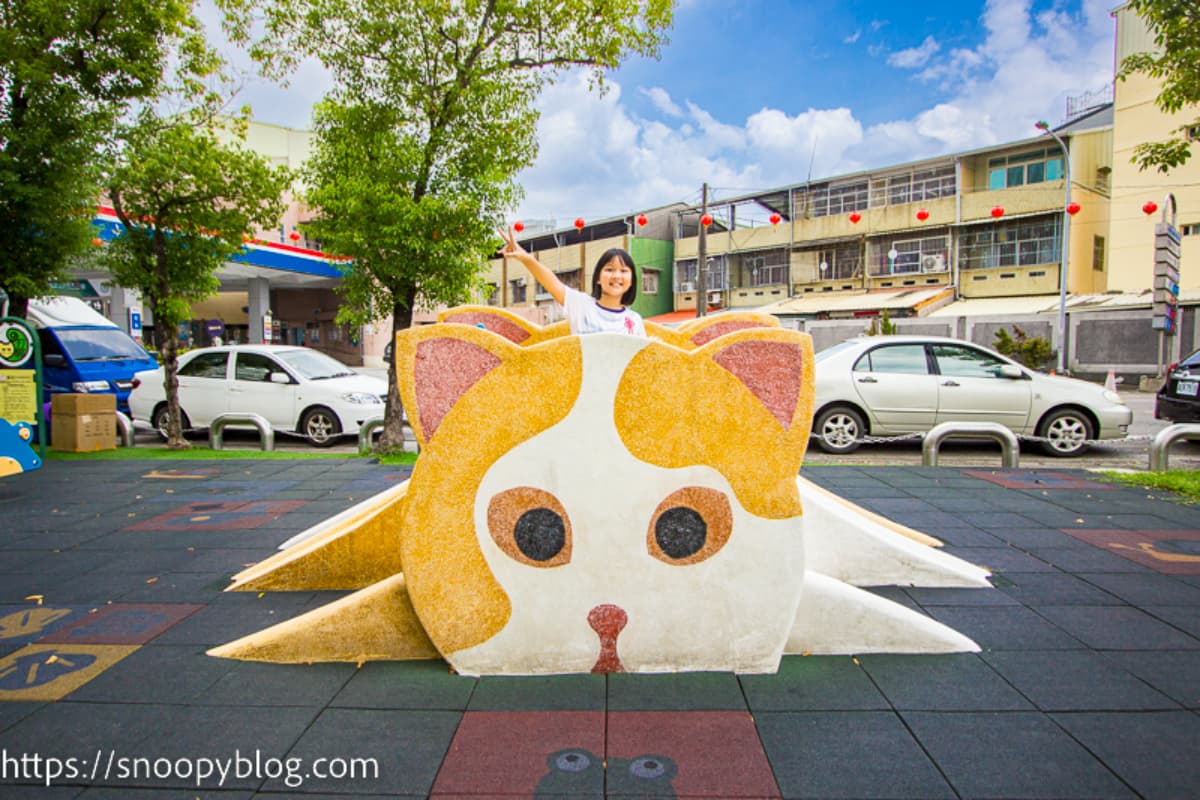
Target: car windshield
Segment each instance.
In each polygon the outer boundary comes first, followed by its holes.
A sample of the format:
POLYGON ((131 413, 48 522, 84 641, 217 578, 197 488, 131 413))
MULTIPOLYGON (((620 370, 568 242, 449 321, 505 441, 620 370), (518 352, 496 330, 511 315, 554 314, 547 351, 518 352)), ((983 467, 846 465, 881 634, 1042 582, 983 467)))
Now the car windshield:
POLYGON ((134 359, 148 360, 151 356, 135 341, 120 329, 67 329, 59 328, 54 331, 63 348, 77 362, 134 359))
POLYGON ((1187 356, 1179 362, 1179 367, 1192 368, 1200 367, 1200 350, 1196 350, 1196 351, 1187 356))
POLYGON ((308 380, 320 380, 353 375, 356 374, 339 361, 318 351, 310 349, 300 349, 277 352, 277 356, 302 377, 308 380))
POLYGON ((857 346, 858 342, 854 340, 846 340, 842 342, 824 349, 815 354, 814 361, 818 363, 831 357, 843 351, 857 346))

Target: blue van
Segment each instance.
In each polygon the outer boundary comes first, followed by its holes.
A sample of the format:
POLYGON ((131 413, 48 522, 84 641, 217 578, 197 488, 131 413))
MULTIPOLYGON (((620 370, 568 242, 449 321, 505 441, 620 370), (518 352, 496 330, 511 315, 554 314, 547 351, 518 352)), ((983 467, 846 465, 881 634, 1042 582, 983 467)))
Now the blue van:
POLYGON ((117 410, 129 415, 128 395, 134 386, 134 374, 140 371, 157 369, 159 365, 140 344, 119 327, 81 300, 69 297, 55 297, 29 300, 27 319, 37 329, 41 347, 44 384, 43 402, 49 402, 50 396, 57 393, 111 393, 116 395, 117 410))

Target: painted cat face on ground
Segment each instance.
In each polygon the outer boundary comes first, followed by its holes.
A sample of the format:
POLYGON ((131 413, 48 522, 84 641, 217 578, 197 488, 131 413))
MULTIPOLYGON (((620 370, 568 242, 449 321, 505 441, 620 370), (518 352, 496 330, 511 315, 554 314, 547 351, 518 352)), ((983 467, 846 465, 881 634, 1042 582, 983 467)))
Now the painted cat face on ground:
POLYGON ((556 337, 525 348, 469 326, 446 325, 406 332, 397 339, 398 363, 416 364, 401 392, 423 447, 407 496, 401 558, 414 606, 433 642, 457 669, 468 674, 725 669, 756 671, 775 669, 795 615, 803 580, 803 546, 797 521, 801 511, 795 479, 807 442, 811 412, 811 347, 808 336, 775 328, 739 331, 689 351, 665 343, 620 336, 556 337))

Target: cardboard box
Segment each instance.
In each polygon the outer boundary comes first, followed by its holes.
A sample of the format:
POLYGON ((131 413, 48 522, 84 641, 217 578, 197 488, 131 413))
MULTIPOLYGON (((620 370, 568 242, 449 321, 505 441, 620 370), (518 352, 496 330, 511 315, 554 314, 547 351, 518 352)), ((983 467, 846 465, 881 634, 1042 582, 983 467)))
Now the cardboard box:
POLYGON ((58 451, 71 452, 87 452, 117 449, 116 397, 111 394, 56 394, 51 397, 51 448, 58 451))

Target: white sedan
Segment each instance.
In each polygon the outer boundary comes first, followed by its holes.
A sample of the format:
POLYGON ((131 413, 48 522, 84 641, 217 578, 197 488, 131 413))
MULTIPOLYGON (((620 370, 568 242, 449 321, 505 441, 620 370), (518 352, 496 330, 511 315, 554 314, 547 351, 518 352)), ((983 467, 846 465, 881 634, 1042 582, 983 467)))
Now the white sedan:
MULTIPOLYGON (((305 437, 317 447, 331 446, 339 435, 356 435, 365 421, 383 415, 388 385, 382 380, 355 372, 340 362, 311 348, 277 345, 238 345, 195 349, 179 357, 179 396, 184 428, 208 427, 216 416, 228 412, 255 413, 267 419, 276 431, 295 432, 305 437)), ((130 408, 134 420, 142 420, 165 433, 167 413, 163 368, 136 374, 138 383, 130 395, 130 408)))
POLYGON ((926 431, 943 422, 991 422, 1003 424, 1018 435, 1039 437, 1046 453, 1056 456, 1077 456, 1087 449, 1089 440, 1125 437, 1133 414, 1116 393, 1085 381, 1041 374, 976 344, 951 338, 892 335, 849 339, 816 354, 813 434, 819 447, 830 453, 850 453, 867 435, 882 437, 926 431))

